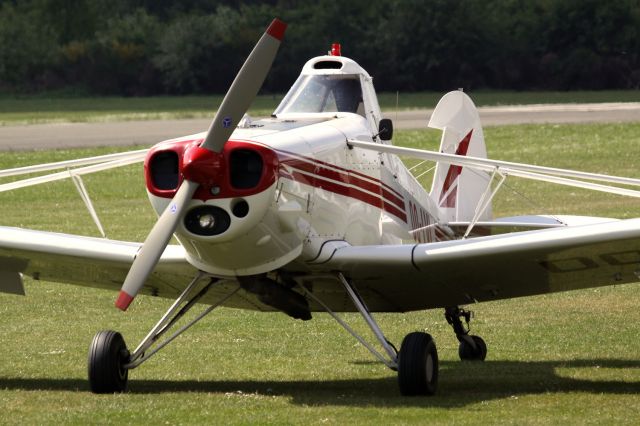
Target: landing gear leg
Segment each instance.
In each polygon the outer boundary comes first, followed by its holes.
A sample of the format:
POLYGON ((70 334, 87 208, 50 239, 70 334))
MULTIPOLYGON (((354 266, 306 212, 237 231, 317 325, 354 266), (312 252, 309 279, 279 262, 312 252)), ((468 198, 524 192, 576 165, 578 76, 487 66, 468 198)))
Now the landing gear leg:
POLYGON ((460 343, 459 348, 459 356, 461 360, 485 360, 487 352, 487 348, 486 344, 482 338, 478 336, 469 334, 470 330, 469 323, 472 317, 472 312, 462 309, 457 306, 445 308, 445 317, 447 321, 452 327, 460 343), (466 324, 461 323, 463 318, 466 324))
POLYGON ((95 393, 117 393, 126 391, 128 376, 128 371, 137 367, 209 313, 236 293, 239 287, 232 291, 222 299, 207 308, 192 320, 180 328, 162 342, 159 341, 160 337, 172 328, 180 318, 190 310, 209 290, 218 281, 204 273, 199 273, 168 310, 165 314, 133 352, 129 352, 120 333, 113 331, 102 331, 96 334, 90 346, 88 364, 88 374, 91 391, 95 393), (196 285, 202 278, 210 278, 208 283, 196 293, 196 285))
POLYGON ((300 287, 303 292, 321 306, 342 326, 351 334, 377 358, 389 368, 398 372, 398 381, 401 394, 406 396, 421 395, 434 395, 437 389, 439 364, 435 342, 429 334, 422 332, 414 332, 407 335, 403 340, 399 354, 395 348, 385 337, 380 328, 373 318, 364 301, 355 288, 342 274, 338 272, 337 277, 344 287, 347 293, 383 348, 385 355, 379 352, 363 338, 359 335, 312 292, 303 286, 300 287))

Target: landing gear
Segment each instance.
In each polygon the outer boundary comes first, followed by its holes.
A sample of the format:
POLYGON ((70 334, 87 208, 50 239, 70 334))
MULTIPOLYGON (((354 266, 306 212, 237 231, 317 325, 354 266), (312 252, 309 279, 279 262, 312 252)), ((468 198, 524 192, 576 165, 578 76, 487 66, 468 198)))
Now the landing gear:
POLYGON ((457 338, 460 342, 459 349, 459 356, 461 360, 475 360, 484 361, 487 354, 487 345, 481 337, 469 334, 470 330, 469 323, 472 317, 472 312, 462 309, 457 306, 445 308, 445 317, 447 321, 453 328, 457 338), (466 325, 463 325, 461 318, 464 318, 466 325))
POLYGON ((467 335, 460 341, 459 350, 459 356, 461 360, 475 360, 484 361, 486 357, 487 352, 487 348, 486 344, 482 338, 478 336, 474 335, 467 335))
POLYGON ((405 396, 424 395, 432 395, 436 392, 438 380, 438 356, 435 343, 429 334, 422 332, 414 332, 409 334, 404 338, 402 343, 398 361, 398 381, 401 394, 405 396))
POLYGON ((106 393, 118 393, 126 390, 128 378, 128 369, 124 367, 129 361, 129 352, 123 338, 120 333, 110 330, 108 331, 102 331, 96 334, 90 346, 88 362, 88 372, 90 387, 92 392, 101 394, 106 393))
POLYGON ((210 278, 203 288, 196 292, 197 284, 201 279, 211 277, 204 273, 199 273, 171 306, 163 316, 133 352, 129 352, 120 333, 113 331, 102 331, 96 334, 90 346, 88 362, 88 374, 91 391, 95 393, 112 393, 123 392, 127 389, 128 374, 129 370, 136 368, 217 307, 236 293, 240 287, 238 287, 216 303, 208 307, 201 313, 161 342, 159 338, 172 328, 180 318, 190 310, 218 281, 214 278, 210 278))
POLYGON ((399 352, 385 337, 380 328, 372 316, 364 301, 355 288, 342 274, 338 273, 337 278, 343 285, 347 293, 384 350, 382 354, 358 334, 314 294, 305 287, 301 286, 303 292, 321 306, 342 326, 351 334, 377 358, 389 368, 398 372, 398 381, 401 394, 406 396, 421 395, 433 395, 437 391, 439 362, 435 342, 429 334, 422 332, 414 332, 409 334, 404 338, 399 352))

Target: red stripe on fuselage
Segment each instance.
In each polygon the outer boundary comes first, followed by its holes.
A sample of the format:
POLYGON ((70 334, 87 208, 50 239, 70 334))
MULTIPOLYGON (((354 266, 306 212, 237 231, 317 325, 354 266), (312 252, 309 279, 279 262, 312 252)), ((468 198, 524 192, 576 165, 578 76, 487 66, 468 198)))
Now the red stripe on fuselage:
POLYGON ((397 197, 395 194, 383 187, 384 183, 372 177, 355 172, 351 170, 345 169, 317 160, 306 157, 298 156, 294 158, 292 154, 278 151, 280 163, 311 173, 330 179, 355 186, 361 189, 380 195, 385 199, 394 204, 399 208, 404 208, 404 201, 401 195, 397 197), (369 181, 359 178, 356 174, 360 176, 366 177, 369 181))
POLYGON ((385 183, 377 179, 363 173, 359 172, 355 170, 351 170, 344 168, 328 163, 326 163, 320 160, 315 160, 317 163, 335 168, 336 169, 344 172, 348 172, 350 175, 354 175, 362 177, 372 181, 380 186, 383 191, 387 192, 387 190, 394 194, 389 194, 389 198, 395 194, 398 198, 400 206, 404 203, 402 194, 397 191, 393 188, 385 183))
POLYGON ((244 142, 265 146, 277 153, 279 164, 279 176, 342 195, 354 198, 393 214, 406 223, 407 219, 405 208, 404 197, 392 187, 377 179, 362 173, 344 168, 293 152, 279 149, 256 141, 244 140, 244 142), (292 170, 286 170, 286 166, 302 171, 303 173, 292 170), (364 190, 373 192, 374 194, 368 193, 364 190), (332 183, 329 179, 337 181, 332 183))
POLYGON ((383 191, 391 191, 390 198, 394 194, 398 197, 399 205, 403 205, 403 195, 394 188, 378 179, 357 171, 344 168, 334 164, 325 162, 317 159, 292 152, 283 150, 275 149, 278 154, 284 154, 290 156, 316 164, 328 167, 343 172, 349 173, 349 175, 359 176, 373 182, 374 183, 381 186, 383 191))
POLYGON ((368 193, 356 188, 328 180, 316 174, 307 174, 297 171, 287 171, 281 169, 280 176, 286 178, 317 188, 329 191, 341 195, 356 199, 383 210, 394 215, 406 223, 406 213, 392 204, 382 199, 375 195, 368 193))

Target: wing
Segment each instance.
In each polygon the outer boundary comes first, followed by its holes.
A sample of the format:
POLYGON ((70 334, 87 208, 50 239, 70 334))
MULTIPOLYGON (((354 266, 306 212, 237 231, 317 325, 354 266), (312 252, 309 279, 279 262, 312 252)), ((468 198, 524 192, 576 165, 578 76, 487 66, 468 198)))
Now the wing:
MULTIPOLYGON (((638 281, 640 276, 640 218, 598 224, 505 234, 462 240, 423 244, 371 246, 351 246, 343 242, 326 244, 324 252, 310 266, 317 272, 302 279, 333 311, 350 311, 354 309, 340 284, 326 272, 339 271, 352 279, 371 311, 400 312, 433 308, 638 281)), ((5 227, 0 227, 0 291, 21 294, 20 273, 36 279, 118 290, 140 246, 136 243, 5 227)), ((143 294, 175 298, 192 278, 197 270, 186 261, 184 250, 179 246, 168 246, 143 289, 143 294)), ((248 309, 273 310, 240 293, 224 305, 248 309)), ((233 280, 219 286, 202 302, 211 303, 238 286, 233 280)), ((311 301, 312 311, 324 310, 311 301)))
MULTIPOLYGON (((638 281, 640 277, 640 219, 631 219, 597 224, 506 234, 462 240, 412 245, 378 246, 364 246, 334 245, 314 267, 326 271, 339 271, 352 280, 372 311, 409 311, 509 298, 638 281)), ((344 298, 337 285, 327 282, 325 286, 317 285, 312 290, 338 311, 344 303, 344 298)))
MULTIPOLYGON (((0 290, 12 293, 23 293, 16 282, 16 277, 23 273, 37 280, 71 283, 85 286, 118 290, 141 244, 136 243, 7 227, 0 227, 0 273, 7 277, 0 286, 0 290)), ((196 270, 186 261, 184 251, 181 246, 169 246, 163 255, 159 265, 145 287, 145 293, 167 297, 175 297, 195 275, 196 270)))
MULTIPOLYGON (((106 239, 9 227, 0 227, 0 292, 16 294, 25 294, 22 275, 26 275, 38 280, 66 283, 96 288, 119 290, 142 243, 111 240, 106 239)), ((145 283, 142 294, 174 299, 182 292, 198 271, 186 260, 184 248, 178 245, 169 245, 163 253, 156 267, 145 283)), ((230 307, 255 310, 274 311, 273 307, 261 303, 256 296, 244 291, 238 291, 223 304, 230 307)), ((216 303, 237 289, 238 283, 233 279, 221 279, 199 302, 210 304, 216 303)))

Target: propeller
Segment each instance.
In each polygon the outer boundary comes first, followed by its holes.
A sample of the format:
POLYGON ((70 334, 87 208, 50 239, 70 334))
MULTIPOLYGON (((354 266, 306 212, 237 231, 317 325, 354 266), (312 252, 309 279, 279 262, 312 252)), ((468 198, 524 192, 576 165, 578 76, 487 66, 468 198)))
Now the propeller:
POLYGON ((184 180, 171 202, 161 215, 141 247, 127 275, 115 304, 119 309, 125 311, 143 286, 164 251, 184 214, 186 208, 200 184, 199 178, 204 177, 202 171, 210 161, 215 161, 215 153, 220 153, 242 117, 246 112, 260 89, 272 64, 286 29, 287 25, 278 19, 274 19, 251 52, 231 85, 212 121, 204 141, 199 147, 194 147, 191 153, 186 152, 185 157, 190 157, 191 161, 183 171, 184 180))

